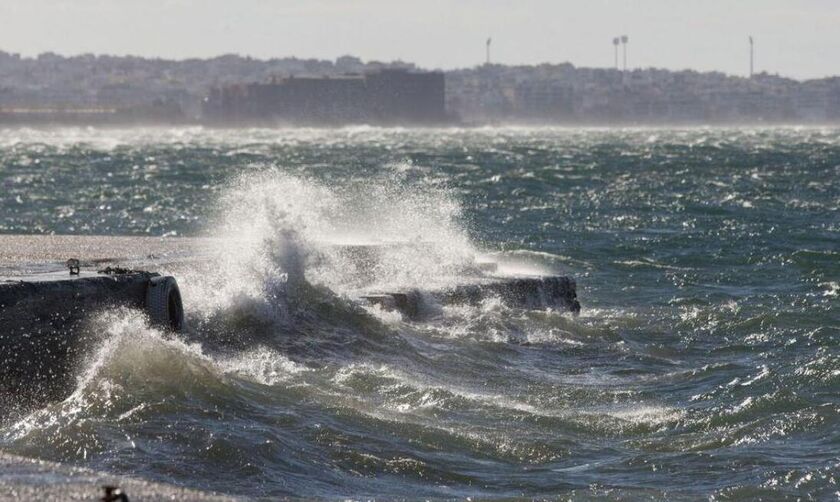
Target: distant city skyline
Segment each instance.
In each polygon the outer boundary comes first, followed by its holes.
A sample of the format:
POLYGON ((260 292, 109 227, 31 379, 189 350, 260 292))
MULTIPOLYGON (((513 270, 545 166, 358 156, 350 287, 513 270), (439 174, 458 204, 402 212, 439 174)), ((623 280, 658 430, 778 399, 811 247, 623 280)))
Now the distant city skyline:
POLYGON ((749 74, 749 35, 755 38, 755 69, 803 80, 840 74, 839 46, 840 2, 833 0, 702 0, 553 0, 480 0, 405 2, 378 0, 311 0, 304 2, 253 0, 226 1, 150 0, 132 3, 109 0, 13 0, 0 3, 0 18, 5 21, 0 32, 0 50, 31 56, 48 51, 70 56, 82 53, 125 55, 179 59, 234 53, 260 58, 289 57, 331 59, 350 53, 365 60, 404 60, 425 68, 449 69, 471 67, 485 62, 486 39, 492 36, 491 61, 506 64, 570 63, 584 67, 614 67, 613 37, 628 34, 628 68, 649 67, 716 71, 745 76, 749 74))

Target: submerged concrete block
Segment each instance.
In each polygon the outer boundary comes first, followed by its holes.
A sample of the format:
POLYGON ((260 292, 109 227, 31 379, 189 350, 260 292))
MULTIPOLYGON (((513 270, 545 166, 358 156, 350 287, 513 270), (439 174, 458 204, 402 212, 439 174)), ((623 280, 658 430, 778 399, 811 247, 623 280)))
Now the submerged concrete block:
POLYGON ((388 293, 365 295, 359 298, 371 305, 377 305, 386 310, 392 310, 397 311, 409 317, 417 317, 421 310, 423 302, 422 294, 418 291, 403 292, 388 293))
POLYGON ((559 276, 545 276, 543 277, 525 277, 499 278, 482 282, 455 286, 450 288, 422 293, 416 290, 405 292, 391 292, 363 295, 359 299, 372 305, 377 305, 385 309, 398 311, 408 317, 416 317, 423 309, 423 303, 427 297, 432 301, 445 305, 456 304, 477 304, 485 299, 495 297, 499 298, 506 304, 513 307, 531 309, 554 308, 565 309, 577 315, 581 308, 577 298, 575 281, 569 277, 559 276))
POLYGON ((579 312, 580 306, 577 300, 575 281, 567 277, 557 276, 542 277, 512 278, 483 283, 462 285, 437 293, 436 297, 441 298, 444 303, 470 303, 475 304, 489 297, 498 297, 511 306, 526 308, 562 307, 574 312, 579 312))

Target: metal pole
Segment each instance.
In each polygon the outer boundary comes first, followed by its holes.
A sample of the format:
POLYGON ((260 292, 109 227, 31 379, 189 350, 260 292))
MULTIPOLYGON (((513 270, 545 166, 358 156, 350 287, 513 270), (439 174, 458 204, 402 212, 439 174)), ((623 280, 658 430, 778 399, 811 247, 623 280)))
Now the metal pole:
POLYGON ((750 51, 750 73, 749 71, 750 78, 752 78, 754 74, 754 41, 752 36, 749 37, 750 51))
POLYGON ((620 38, 617 37, 613 38, 614 52, 614 66, 616 70, 619 70, 618 49, 619 43, 619 39, 620 38))
POLYGON ((623 71, 626 72, 627 70, 627 45, 626 41, 623 45, 623 71))
POLYGON ((623 69, 625 73, 627 70, 627 44, 629 40, 629 38, 626 34, 621 37, 621 41, 623 46, 623 69))

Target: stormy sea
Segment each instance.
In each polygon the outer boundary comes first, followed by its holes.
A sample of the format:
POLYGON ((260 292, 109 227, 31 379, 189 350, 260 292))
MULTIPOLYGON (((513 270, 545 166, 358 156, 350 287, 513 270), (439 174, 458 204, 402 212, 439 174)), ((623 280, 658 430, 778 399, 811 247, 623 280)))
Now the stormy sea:
POLYGON ((76 370, 65 399, 0 415, 0 451, 244 497, 395 498, 538 497, 569 495, 584 498, 835 498, 840 487, 840 129, 822 128, 574 129, 570 128, 400 129, 359 127, 334 129, 8 129, 0 131, 0 233, 141 236, 204 239, 200 251, 160 261, 160 270, 178 277, 188 324, 178 335, 151 328, 142 312, 116 308, 90 314, 88 325, 102 340, 76 370), (558 274, 575 279, 582 311, 512 306, 491 295, 475 303, 436 305, 431 299, 417 317, 355 301, 360 291, 431 290, 463 283, 474 263, 493 263, 500 274, 558 274), (341 250, 380 245, 377 263, 359 268, 341 250))

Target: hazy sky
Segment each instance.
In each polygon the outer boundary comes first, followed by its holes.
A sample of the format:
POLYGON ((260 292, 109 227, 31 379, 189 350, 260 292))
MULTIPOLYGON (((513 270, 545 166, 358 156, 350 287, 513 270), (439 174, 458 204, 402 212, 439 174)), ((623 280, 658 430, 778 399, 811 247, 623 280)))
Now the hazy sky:
POLYGON ((1 0, 0 5, 0 49, 31 56, 48 50, 68 55, 82 53, 154 56, 170 58, 207 57, 229 52, 262 58, 292 56, 331 59, 344 54, 354 54, 365 60, 407 60, 429 68, 468 67, 483 62, 485 37, 493 37, 492 57, 495 62, 510 63, 570 62, 578 66, 609 66, 613 64, 612 36, 629 34, 628 59, 630 67, 690 68, 740 74, 748 73, 748 34, 756 39, 756 69, 799 78, 812 78, 840 73, 840 0, 431 0, 417 1, 377 0, 1 0))

